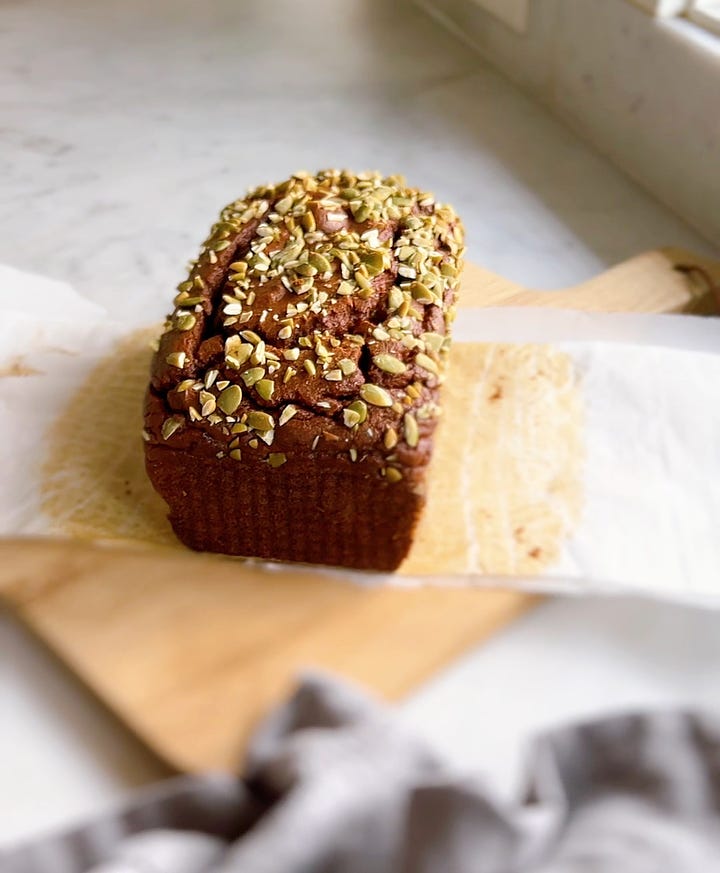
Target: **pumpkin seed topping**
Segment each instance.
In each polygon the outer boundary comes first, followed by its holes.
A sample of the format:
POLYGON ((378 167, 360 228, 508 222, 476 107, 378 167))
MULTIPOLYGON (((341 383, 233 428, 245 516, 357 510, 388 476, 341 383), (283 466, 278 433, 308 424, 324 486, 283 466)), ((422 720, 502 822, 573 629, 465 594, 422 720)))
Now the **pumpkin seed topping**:
POLYGON ((184 426, 184 420, 177 417, 172 417, 164 420, 161 429, 161 433, 164 440, 170 439, 170 437, 184 426))
POLYGON ((204 418, 215 412, 216 406, 216 399, 214 395, 204 390, 200 391, 199 398, 202 405, 201 410, 201 414, 204 418))
POLYGON ((269 401, 274 393, 275 383, 269 379, 261 379, 255 383, 254 387, 260 397, 267 401, 269 401))
POLYGON ((417 365, 423 369, 435 375, 439 375, 439 367, 436 361, 435 361, 427 355, 423 353, 419 353, 415 360, 417 365))
POLYGON ((267 432, 274 429, 274 420, 270 414, 254 410, 248 413, 247 422, 248 427, 261 432, 267 432))
POLYGON ((238 408, 242 400, 242 389, 237 385, 231 385, 223 390, 219 395, 217 399, 217 405, 219 409, 227 415, 232 415, 238 408))
POLYGON ((191 313, 186 313, 184 312, 177 315, 175 319, 175 325, 177 329, 184 332, 192 329, 195 325, 197 321, 196 317, 191 313))
POLYGON ((370 383, 366 383, 361 386, 360 393, 363 400, 372 405, 380 407, 391 407, 393 403, 393 398, 384 388, 370 383))
POLYGON ((403 476, 400 470, 394 467, 389 466, 385 468, 385 477, 387 481, 394 484, 402 480, 403 476))
MULTIPOLYGON (((316 175, 298 173, 276 186, 262 185, 225 207, 185 279, 178 287, 174 312, 165 329, 187 334, 185 350, 167 353, 165 363, 180 370, 190 367, 195 379, 179 379, 173 389, 194 402, 162 424, 164 431, 176 432, 188 419, 236 436, 251 427, 268 446, 274 440, 274 417, 257 409, 239 416, 244 387, 255 388, 255 397, 268 403, 290 379, 302 384, 317 377, 315 406, 337 420, 338 406, 344 426, 366 439, 380 439, 391 453, 401 436, 411 449, 420 443, 418 422, 438 416, 433 390, 443 376, 463 253, 463 231, 452 209, 436 201, 430 193, 409 188, 402 177, 324 169, 316 175), (395 397, 381 385, 365 382, 352 403, 323 400, 323 384, 339 382, 338 389, 325 388, 330 399, 345 389, 344 378, 352 376, 370 360, 383 373, 402 376, 415 362, 417 379, 395 397), (368 405, 388 410, 372 427, 361 430, 368 417, 368 405), (349 331, 341 337, 334 325, 345 322, 349 331), (222 354, 217 355, 217 340, 222 337, 222 354), (236 370, 238 384, 226 377, 236 370), (342 353, 352 343, 352 358, 342 353), (440 321, 429 307, 440 308, 440 321)), ((280 402, 278 426, 286 424, 298 411, 295 405, 280 402)), ((400 481, 403 473, 389 462, 382 473, 388 482, 400 481)), ((357 449, 350 449, 351 460, 357 460, 357 449)))
POLYGON ((367 405, 361 400, 356 400, 351 402, 346 409, 358 415, 358 423, 363 424, 367 418, 367 405))
POLYGON ((241 377, 247 387, 251 387, 265 377, 265 369, 261 367, 256 367, 246 370, 241 377))
POLYGON ((185 363, 186 357, 186 352, 175 352, 173 353, 169 353, 166 357, 166 362, 170 365, 177 368, 182 369, 185 363))
POLYGON ((279 426, 283 426, 297 414, 298 410, 294 405, 290 404, 286 405, 280 414, 278 422, 279 426))
POLYGON ((405 440, 410 447, 414 448, 418 445, 419 439, 419 431, 416 418, 410 413, 405 413, 403 420, 404 428, 404 434, 405 440))
POLYGON ((388 354, 379 354, 373 357, 373 361, 377 367, 385 372, 392 374, 402 374, 407 370, 407 366, 399 359, 392 355, 388 354))
POLYGON ((390 426, 385 432, 383 440, 384 445, 386 449, 390 450, 394 448, 397 444, 398 440, 398 436, 396 430, 390 426))

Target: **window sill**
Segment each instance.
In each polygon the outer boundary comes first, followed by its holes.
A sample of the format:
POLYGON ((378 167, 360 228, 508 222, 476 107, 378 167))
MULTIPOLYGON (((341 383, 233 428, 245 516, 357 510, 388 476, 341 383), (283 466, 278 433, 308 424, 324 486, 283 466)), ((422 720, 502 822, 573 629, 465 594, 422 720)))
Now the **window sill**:
POLYGON ((418 0, 427 11, 444 22, 510 78, 537 97, 650 192, 684 218, 714 243, 720 246, 720 175, 717 171, 720 146, 720 38, 683 19, 654 18, 624 0, 532 0, 526 33, 516 33, 481 9, 474 0, 418 0))

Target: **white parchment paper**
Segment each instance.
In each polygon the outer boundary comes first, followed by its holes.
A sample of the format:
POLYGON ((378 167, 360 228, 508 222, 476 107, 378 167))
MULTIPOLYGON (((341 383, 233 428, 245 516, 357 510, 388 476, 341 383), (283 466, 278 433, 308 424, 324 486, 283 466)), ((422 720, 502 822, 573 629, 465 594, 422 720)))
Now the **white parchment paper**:
MULTIPOLYGON (((451 578, 389 579, 404 584, 431 581, 455 584, 499 584, 542 590, 601 592, 625 591, 720 606, 720 320, 681 316, 608 315, 558 311, 499 308, 461 311, 456 328, 456 342, 552 342, 571 356, 580 375, 586 412, 584 506, 580 523, 566 543, 559 562, 532 578, 465 575, 451 578)), ((0 414, 3 424, 0 445, 0 536, 48 533, 49 524, 41 509, 41 470, 56 418, 93 368, 132 327, 79 295, 67 285, 0 266, 0 414)), ((102 422, 90 421, 77 426, 102 427, 102 422)))

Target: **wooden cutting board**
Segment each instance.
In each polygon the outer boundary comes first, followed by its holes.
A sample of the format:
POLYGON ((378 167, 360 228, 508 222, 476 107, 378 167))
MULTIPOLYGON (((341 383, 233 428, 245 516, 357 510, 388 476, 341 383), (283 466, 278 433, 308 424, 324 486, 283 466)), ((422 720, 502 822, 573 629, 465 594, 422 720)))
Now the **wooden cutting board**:
MULTIPOLYGON (((152 749, 178 770, 238 769, 247 737, 257 719, 287 691, 302 667, 320 667, 351 678, 392 699, 407 693, 439 668, 507 624, 537 600, 519 592, 472 589, 364 589, 312 572, 276 577, 232 560, 175 551, 110 549, 79 542, 0 540, 0 593, 30 628, 152 749)), ((577 287, 555 292, 533 292, 469 264, 464 281, 463 306, 538 305, 601 311, 668 312, 710 312, 716 303, 710 284, 720 281, 720 265, 676 249, 642 254, 577 287), (701 271, 680 272, 677 264, 700 266, 701 271)))

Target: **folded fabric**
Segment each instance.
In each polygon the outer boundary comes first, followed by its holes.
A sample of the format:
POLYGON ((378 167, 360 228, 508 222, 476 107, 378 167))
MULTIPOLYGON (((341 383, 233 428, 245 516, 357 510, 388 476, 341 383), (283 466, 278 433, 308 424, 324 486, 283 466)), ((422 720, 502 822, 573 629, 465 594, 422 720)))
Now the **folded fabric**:
POLYGON ((363 873, 709 873, 720 870, 720 719, 680 712, 619 716, 551 732, 535 741, 529 761, 526 797, 516 805, 500 803, 479 779, 453 771, 400 723, 391 711, 338 680, 318 675, 307 678, 288 702, 277 709, 258 730, 250 746, 243 780, 226 776, 184 777, 144 792, 131 807, 69 833, 0 853, 1 873, 363 873))

